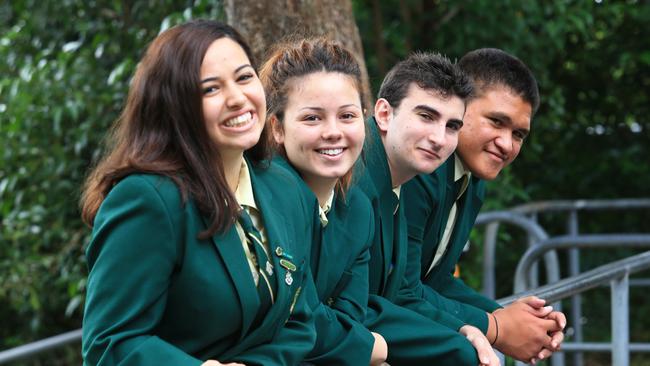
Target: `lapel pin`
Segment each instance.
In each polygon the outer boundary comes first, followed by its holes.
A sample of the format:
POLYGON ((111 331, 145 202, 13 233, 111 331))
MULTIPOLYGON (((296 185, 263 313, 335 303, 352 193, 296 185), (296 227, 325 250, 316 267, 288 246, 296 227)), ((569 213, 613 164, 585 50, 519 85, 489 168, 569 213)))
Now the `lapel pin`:
POLYGON ((290 271, 287 271, 285 277, 285 283, 290 286, 293 282, 293 279, 290 271))
POLYGON ((269 276, 272 276, 273 274, 273 266, 268 260, 266 263, 266 271, 269 276))
POLYGON ((288 270, 288 271, 295 272, 297 268, 296 267, 293 263, 286 259, 282 258, 279 262, 281 266, 288 270))

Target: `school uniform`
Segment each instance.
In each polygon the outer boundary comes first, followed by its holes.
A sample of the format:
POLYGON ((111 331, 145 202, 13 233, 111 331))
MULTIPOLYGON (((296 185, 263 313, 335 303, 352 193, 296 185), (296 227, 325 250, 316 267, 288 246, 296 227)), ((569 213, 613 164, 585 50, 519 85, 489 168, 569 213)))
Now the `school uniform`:
MULTIPOLYGON (((369 364, 375 339, 363 323, 366 313, 368 297, 368 273, 369 249, 373 227, 370 205, 366 197, 356 188, 350 188, 344 197, 334 192, 320 210, 317 222, 320 240, 314 242, 311 248, 311 270, 316 290, 317 304, 313 311, 317 340, 315 346, 306 359, 310 364, 327 365, 345 365, 356 366, 369 364)), ((300 178, 299 174, 283 157, 277 157, 273 160, 300 178)), ((311 193, 310 189, 303 181, 302 188, 311 193)))
POLYGON ((408 282, 415 283, 420 295, 436 306, 454 315, 465 322, 477 327, 486 333, 488 326, 487 312, 491 312, 500 307, 495 301, 489 299, 470 288, 460 279, 453 276, 454 271, 485 197, 485 185, 482 180, 470 174, 464 167, 458 156, 454 154, 444 164, 431 174, 418 176, 403 186, 404 203, 409 235, 409 266, 419 270, 417 276, 414 271, 408 282))
POLYGON ((240 362, 250 365, 296 365, 307 355, 316 340, 311 311, 301 290, 307 281, 309 261, 308 252, 314 230, 311 218, 316 209, 315 202, 308 202, 299 192, 284 189, 298 184, 291 175, 272 164, 266 169, 247 165, 255 205, 250 210, 258 210, 258 225, 263 226, 268 261, 263 278, 253 276, 243 241, 239 234, 240 224, 233 225, 226 231, 205 239, 198 239, 197 235, 208 227, 209 220, 201 215, 191 197, 184 203, 178 188, 171 179, 159 175, 137 174, 128 176, 114 186, 103 202, 95 219, 92 238, 87 250, 89 277, 83 328, 82 351, 85 365, 199 365, 208 358, 224 362, 240 362), (292 262, 292 269, 287 269, 279 262, 284 259, 292 262), (270 285, 274 289, 264 297, 260 291, 270 285))
POLYGON ((358 186, 370 200, 375 224, 369 269, 369 285, 370 295, 365 325, 371 330, 380 334, 386 339, 388 346, 388 363, 392 365, 477 365, 478 361, 474 347, 457 331, 464 323, 414 296, 407 280, 407 274, 410 270, 407 266, 407 227, 402 205, 398 196, 400 190, 393 188, 386 154, 374 118, 368 120, 370 132, 366 140, 364 160, 365 165, 358 170, 358 186))

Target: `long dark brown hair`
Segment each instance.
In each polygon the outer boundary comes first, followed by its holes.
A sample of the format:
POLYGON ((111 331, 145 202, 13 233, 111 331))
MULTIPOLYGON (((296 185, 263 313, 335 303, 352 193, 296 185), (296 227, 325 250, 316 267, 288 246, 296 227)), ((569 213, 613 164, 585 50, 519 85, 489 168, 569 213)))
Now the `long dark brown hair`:
MULTIPOLYGON (((366 110, 364 103, 365 98, 363 89, 359 64, 351 52, 339 43, 323 38, 315 38, 303 40, 282 42, 276 45, 268 59, 260 69, 260 78, 265 89, 267 104, 267 121, 274 116, 279 120, 280 124, 284 123, 284 112, 287 106, 288 96, 293 85, 291 81, 295 79, 319 72, 327 72, 340 73, 350 77, 359 95, 362 111, 366 110)), ((352 168, 338 180, 335 189, 344 196, 351 183, 354 168, 352 168)), ((286 151, 283 146, 277 146, 270 133, 267 135, 269 145, 274 147, 280 155, 286 158, 286 151)))
MULTIPOLYGON (((136 69, 124 109, 109 133, 105 155, 87 177, 81 200, 82 220, 92 227, 98 209, 113 186, 126 176, 136 173, 150 173, 166 176, 173 180, 179 188, 184 202, 189 198, 193 200, 202 214, 210 218, 211 225, 198 236, 204 238, 226 229, 234 222, 239 206, 226 181, 220 156, 215 145, 210 139, 203 118, 200 68, 208 48, 217 39, 228 37, 240 45, 254 67, 252 52, 240 34, 230 26, 215 21, 195 20, 166 30, 153 40, 136 69)), ((267 139, 264 131, 258 144, 245 153, 255 164, 267 158, 267 139)))

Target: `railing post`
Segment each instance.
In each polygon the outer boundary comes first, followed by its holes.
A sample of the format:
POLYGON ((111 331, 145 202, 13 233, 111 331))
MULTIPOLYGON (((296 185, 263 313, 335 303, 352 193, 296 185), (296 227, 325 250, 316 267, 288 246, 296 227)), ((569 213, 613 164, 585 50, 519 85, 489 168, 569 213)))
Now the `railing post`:
MULTIPOLYGON (((583 343, 582 319, 581 296, 579 293, 571 297, 571 317, 574 330, 574 334, 573 338, 576 343, 583 343)), ((580 274, 580 254, 579 249, 572 248, 568 250, 569 268, 569 276, 574 276, 580 274)), ((567 230, 569 235, 574 236, 579 234, 578 223, 578 214, 576 209, 572 209, 569 213, 567 224, 567 230)), ((583 366, 583 352, 577 352, 572 355, 574 365, 579 366, 583 366)))
POLYGON ((496 263, 495 259, 496 243, 499 226, 499 222, 495 221, 486 225, 483 252, 484 250, 483 277, 483 288, 482 293, 489 298, 494 299, 496 291, 495 280, 495 269, 496 263))
POLYGON ((612 366, 629 366, 630 359, 629 338, 629 274, 626 273, 622 278, 611 281, 611 297, 612 341, 612 366))

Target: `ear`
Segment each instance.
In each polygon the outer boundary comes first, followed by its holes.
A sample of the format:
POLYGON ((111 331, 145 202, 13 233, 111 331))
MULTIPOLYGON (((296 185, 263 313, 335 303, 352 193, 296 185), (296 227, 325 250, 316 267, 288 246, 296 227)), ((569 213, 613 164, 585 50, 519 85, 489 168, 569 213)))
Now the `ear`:
POLYGON ((383 98, 381 98, 376 101, 374 109, 374 116, 379 130, 385 133, 388 129, 389 124, 393 117, 393 108, 387 100, 383 98))
POLYGON ((272 134, 275 141, 278 145, 283 145, 284 143, 284 134, 283 127, 281 123, 278 119, 276 115, 272 115, 270 118, 270 125, 272 134))

